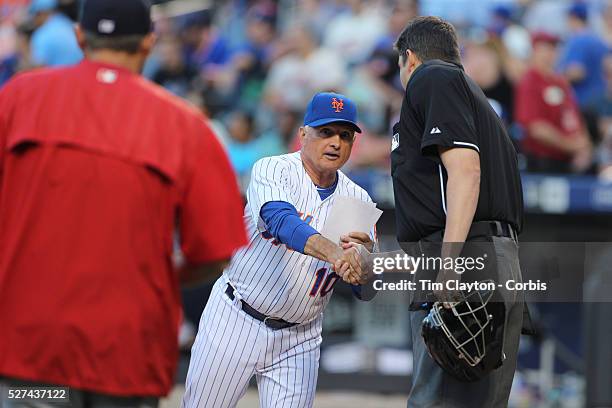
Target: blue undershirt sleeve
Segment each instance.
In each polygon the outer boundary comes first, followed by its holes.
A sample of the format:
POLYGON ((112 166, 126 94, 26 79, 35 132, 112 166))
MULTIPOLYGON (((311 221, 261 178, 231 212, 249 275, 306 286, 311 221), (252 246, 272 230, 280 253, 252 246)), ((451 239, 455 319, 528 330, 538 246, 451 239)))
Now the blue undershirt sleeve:
POLYGON ((268 232, 275 238, 292 249, 304 254, 304 248, 308 239, 311 236, 318 233, 317 231, 299 217, 298 213, 294 206, 287 202, 281 201, 272 201, 264 204, 261 209, 260 215, 267 227, 268 232))

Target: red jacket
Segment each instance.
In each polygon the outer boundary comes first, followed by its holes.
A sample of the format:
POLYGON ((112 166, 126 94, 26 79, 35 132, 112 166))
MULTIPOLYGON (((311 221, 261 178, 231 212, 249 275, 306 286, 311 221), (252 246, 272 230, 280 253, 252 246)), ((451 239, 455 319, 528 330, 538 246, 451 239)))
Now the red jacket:
POLYGON ((561 76, 554 74, 546 76, 532 68, 526 73, 517 86, 515 98, 515 115, 517 120, 527 131, 522 143, 523 150, 536 156, 560 160, 569 160, 569 155, 553 147, 543 144, 535 139, 528 131, 528 126, 537 121, 544 121, 557 129, 560 133, 569 138, 576 137, 577 133, 582 127, 580 112, 569 83, 561 76))
POLYGON ((0 375, 119 395, 162 396, 171 389, 177 361, 177 340, 181 311, 178 276, 172 265, 174 229, 178 227, 185 257, 194 264, 228 258, 246 240, 242 217, 243 209, 234 174, 222 149, 200 113, 138 75, 117 67, 85 61, 74 67, 42 70, 17 76, 0 90, 0 375))

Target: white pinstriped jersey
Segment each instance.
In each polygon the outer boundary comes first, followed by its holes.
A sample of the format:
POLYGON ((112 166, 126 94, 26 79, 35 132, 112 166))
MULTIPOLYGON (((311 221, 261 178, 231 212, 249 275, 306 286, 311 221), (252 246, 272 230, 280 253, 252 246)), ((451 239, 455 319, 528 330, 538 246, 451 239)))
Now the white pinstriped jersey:
MULTIPOLYGON (((307 322, 319 317, 329 300, 335 283, 340 279, 331 269, 331 264, 289 249, 271 236, 266 230, 266 226, 259 214, 262 206, 269 201, 284 201, 293 205, 304 219, 316 230, 320 231, 325 223, 336 196, 346 196, 372 202, 367 192, 353 182, 338 170, 338 182, 334 193, 322 201, 316 187, 303 167, 300 152, 260 159, 254 166, 250 183, 247 190, 247 204, 245 208, 245 221, 250 243, 236 253, 224 274, 234 286, 244 301, 263 314, 291 322, 307 322)), ((375 241, 375 233, 373 229, 370 233, 371 240, 375 241)))

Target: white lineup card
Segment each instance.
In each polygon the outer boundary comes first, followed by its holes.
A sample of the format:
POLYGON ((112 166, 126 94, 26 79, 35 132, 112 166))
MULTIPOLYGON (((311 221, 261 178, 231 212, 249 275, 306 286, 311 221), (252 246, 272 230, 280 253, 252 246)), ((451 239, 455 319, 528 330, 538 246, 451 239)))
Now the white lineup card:
POLYGON ((369 233, 372 229, 382 214, 382 211, 376 208, 376 204, 371 202, 367 202, 355 198, 343 196, 337 196, 326 222, 322 229, 321 234, 336 244, 340 242, 340 237, 351 232, 360 232, 369 233))

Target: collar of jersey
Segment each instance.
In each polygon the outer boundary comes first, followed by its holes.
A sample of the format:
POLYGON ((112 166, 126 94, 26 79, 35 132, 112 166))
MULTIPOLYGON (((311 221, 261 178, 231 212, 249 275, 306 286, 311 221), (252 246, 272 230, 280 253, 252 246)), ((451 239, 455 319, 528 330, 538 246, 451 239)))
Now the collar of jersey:
POLYGON ((88 59, 83 59, 80 64, 85 67, 92 69, 96 69, 103 68, 114 70, 123 73, 131 75, 137 75, 128 69, 124 67, 117 65, 109 63, 99 61, 95 61, 88 59))
POLYGON ((422 63, 415 69, 411 76, 409 80, 406 88, 408 88, 413 80, 421 70, 428 66, 435 65, 442 65, 461 68, 459 69, 464 70, 463 66, 459 64, 457 64, 450 62, 437 59, 433 59, 435 60, 430 60, 422 63))
POLYGON ((315 184, 316 189, 319 191, 328 191, 336 188, 337 184, 338 184, 339 176, 338 172, 336 172, 336 179, 334 183, 330 186, 325 188, 326 187, 322 187, 318 186, 315 184))

